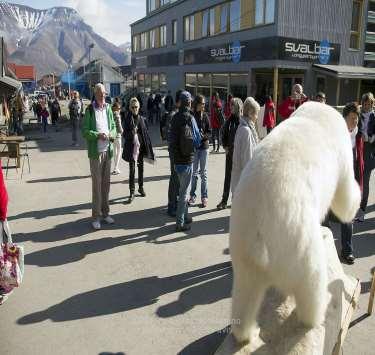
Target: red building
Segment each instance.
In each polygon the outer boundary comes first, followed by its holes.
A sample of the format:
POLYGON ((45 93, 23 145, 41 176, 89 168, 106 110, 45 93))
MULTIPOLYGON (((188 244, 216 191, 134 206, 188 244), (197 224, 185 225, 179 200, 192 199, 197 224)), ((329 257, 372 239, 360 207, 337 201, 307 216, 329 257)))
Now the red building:
POLYGON ((25 92, 29 92, 34 90, 35 89, 36 81, 36 70, 34 66, 32 65, 20 65, 13 63, 8 63, 8 68, 14 73, 18 80, 22 82, 23 88, 25 92))

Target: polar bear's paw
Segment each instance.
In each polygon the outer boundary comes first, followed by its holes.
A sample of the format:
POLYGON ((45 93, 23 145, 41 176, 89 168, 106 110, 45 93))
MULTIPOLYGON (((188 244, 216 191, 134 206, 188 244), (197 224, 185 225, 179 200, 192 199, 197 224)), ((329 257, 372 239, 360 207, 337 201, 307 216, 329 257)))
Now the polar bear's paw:
POLYGON ((232 332, 238 344, 244 345, 246 344, 253 343, 259 338, 260 328, 256 325, 249 328, 244 328, 243 326, 242 328, 240 324, 238 325, 233 325, 232 328, 232 332))

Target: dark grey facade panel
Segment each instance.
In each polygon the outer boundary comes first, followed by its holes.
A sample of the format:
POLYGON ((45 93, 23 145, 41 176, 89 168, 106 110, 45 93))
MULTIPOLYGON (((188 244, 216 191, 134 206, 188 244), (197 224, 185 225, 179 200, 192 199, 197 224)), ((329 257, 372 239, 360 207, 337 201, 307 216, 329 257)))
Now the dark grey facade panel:
MULTIPOLYGON (((278 35, 281 36, 298 38, 318 41, 327 40, 341 45, 341 57, 340 64, 351 65, 363 65, 363 40, 359 51, 349 50, 350 32, 352 16, 352 0, 278 0, 277 17, 278 35)), ((362 39, 364 39, 364 34, 366 26, 366 17, 368 0, 363 1, 362 27, 363 31, 362 39)))

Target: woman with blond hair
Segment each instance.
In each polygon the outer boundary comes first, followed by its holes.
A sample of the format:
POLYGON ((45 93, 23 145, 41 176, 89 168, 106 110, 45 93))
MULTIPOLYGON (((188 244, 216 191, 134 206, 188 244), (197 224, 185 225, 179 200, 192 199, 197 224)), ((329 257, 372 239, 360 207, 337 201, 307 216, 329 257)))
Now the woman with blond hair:
POLYGON ((260 110, 260 106, 256 100, 252 97, 248 97, 244 102, 243 111, 243 116, 241 117, 239 126, 237 130, 234 143, 233 162, 231 181, 232 181, 231 185, 232 193, 234 193, 240 179, 241 174, 245 166, 252 158, 255 149, 259 141, 259 138, 256 129, 256 123, 260 110))
POLYGON ((222 143, 225 150, 226 156, 225 172, 224 189, 221 202, 217 205, 217 209, 220 210, 227 208, 227 204, 229 196, 231 184, 231 179, 233 158, 234 142, 237 129, 239 125, 243 110, 243 104, 241 98, 233 98, 231 101, 231 115, 225 122, 223 127, 222 136, 222 143))
POLYGON ((130 111, 123 123, 123 130, 124 144, 122 158, 129 163, 129 184, 130 194, 128 203, 130 203, 134 200, 135 194, 135 164, 137 161, 138 169, 138 184, 139 188, 138 191, 141 197, 145 197, 146 195, 143 185, 144 169, 144 158, 154 162, 155 159, 151 142, 148 132, 145 119, 139 114, 140 104, 137 98, 133 97, 130 101, 129 106, 130 111))

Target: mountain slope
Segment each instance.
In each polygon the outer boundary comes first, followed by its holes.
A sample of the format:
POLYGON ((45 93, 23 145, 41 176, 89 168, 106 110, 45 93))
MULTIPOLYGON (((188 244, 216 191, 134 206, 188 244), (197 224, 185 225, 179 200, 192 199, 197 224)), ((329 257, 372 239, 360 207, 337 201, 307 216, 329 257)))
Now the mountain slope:
POLYGON ((63 7, 56 7, 45 10, 38 10, 26 6, 0 2, 0 35, 5 38, 10 56, 8 61, 13 61, 19 64, 34 64, 37 69, 38 77, 44 74, 53 72, 58 74, 66 70, 69 65, 86 64, 89 58, 88 53, 88 47, 92 42, 95 46, 91 51, 91 59, 101 58, 113 66, 125 64, 125 55, 124 50, 112 44, 94 32, 91 26, 87 25, 74 9, 63 7))

